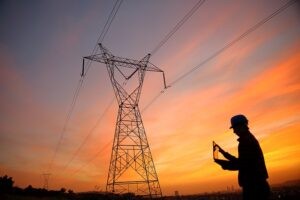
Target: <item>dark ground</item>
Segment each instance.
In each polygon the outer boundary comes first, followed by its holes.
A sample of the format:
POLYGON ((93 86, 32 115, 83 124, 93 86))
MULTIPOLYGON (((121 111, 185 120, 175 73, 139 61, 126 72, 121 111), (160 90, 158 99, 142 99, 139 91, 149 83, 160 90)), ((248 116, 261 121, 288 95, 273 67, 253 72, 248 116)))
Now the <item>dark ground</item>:
MULTIPOLYGON (((38 188, 34 188, 30 185, 23 189, 24 188, 15 187, 13 186, 14 182, 12 178, 6 175, 0 178, 0 200, 66 200, 139 200, 141 199, 145 200, 150 198, 142 198, 141 196, 137 196, 132 193, 130 193, 119 195, 110 193, 100 192, 96 192, 76 193, 71 190, 69 190, 62 188, 59 190, 49 190, 38 188)), ((177 191, 175 196, 164 196, 159 200, 241 200, 241 191, 226 191, 224 192, 206 193, 202 194, 188 195, 180 195, 177 191)), ((270 200, 300 200, 300 180, 287 182, 282 185, 272 186, 272 194, 270 200)))
MULTIPOLYGON (((0 194, 0 199, 3 200, 63 200, 135 200, 146 199, 132 194, 116 195, 104 193, 94 192, 88 193, 63 193, 52 195, 44 195, 38 194, 40 195, 34 194, 36 195, 28 194, 0 194)), ((234 192, 220 192, 200 194, 195 195, 173 196, 165 196, 160 200, 242 200, 240 191, 234 192)), ((300 200, 300 186, 288 186, 286 187, 272 187, 272 193, 271 200, 300 200)))

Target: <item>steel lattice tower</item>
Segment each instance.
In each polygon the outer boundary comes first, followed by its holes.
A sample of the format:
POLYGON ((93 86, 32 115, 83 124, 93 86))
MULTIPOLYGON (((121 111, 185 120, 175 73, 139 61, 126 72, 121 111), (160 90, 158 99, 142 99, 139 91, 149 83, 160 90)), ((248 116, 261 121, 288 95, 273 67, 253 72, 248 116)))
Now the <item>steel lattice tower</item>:
MULTIPOLYGON (((93 55, 83 58, 105 64, 119 105, 117 117, 115 132, 108 175, 106 188, 107 192, 120 193, 132 193, 150 198, 157 198, 162 196, 162 194, 158 178, 143 124, 138 104, 146 71, 159 72, 163 72, 164 84, 166 88, 164 72, 160 69, 149 62, 150 54, 146 55, 142 60, 135 60, 113 56, 106 48, 99 44, 101 52, 100 54, 93 55), (121 81, 127 81, 133 77, 137 77, 137 86, 135 85, 131 92, 126 91, 124 82, 121 81)), ((82 74, 84 76, 84 66, 82 74)))
POLYGON ((43 189, 44 189, 48 190, 49 188, 49 180, 51 173, 45 173, 41 175, 44 177, 44 182, 43 189))

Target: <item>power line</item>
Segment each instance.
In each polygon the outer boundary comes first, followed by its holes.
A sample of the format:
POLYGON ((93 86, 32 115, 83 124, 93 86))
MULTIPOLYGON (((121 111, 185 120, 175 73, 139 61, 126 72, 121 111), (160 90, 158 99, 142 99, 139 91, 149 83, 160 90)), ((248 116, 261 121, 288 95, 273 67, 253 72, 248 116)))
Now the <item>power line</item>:
POLYGON ((48 172, 50 172, 52 169, 53 164, 55 159, 57 155, 58 150, 60 146, 64 136, 64 134, 67 128, 67 126, 69 122, 75 106, 76 102, 78 98, 80 89, 82 86, 83 81, 83 77, 81 77, 79 81, 75 91, 73 97, 69 110, 66 116, 65 122, 64 123, 62 131, 61 130, 59 140, 55 148, 54 153, 50 161, 48 168, 48 172))
MULTIPOLYGON (((115 101, 115 97, 113 97, 110 102, 107 106, 102 114, 101 114, 93 127, 86 136, 82 143, 79 146, 75 152, 71 157, 71 158, 64 167, 62 171, 64 171, 74 159, 78 154, 84 145, 88 140, 91 135, 97 127, 101 122, 103 119, 105 115, 108 111, 114 102, 115 101)), ((125 80, 122 85, 125 86, 127 84, 127 80, 125 80)))
MULTIPOLYGON (((206 0, 199 0, 193 7, 173 28, 159 43, 151 52, 152 55, 158 51, 174 34, 192 15, 196 12, 205 1, 206 0)), ((107 21, 99 38, 98 39, 97 43, 101 43, 107 32, 109 27, 110 27, 111 23, 115 16, 123 0, 117 0, 109 16, 110 19, 112 16, 112 20, 107 20, 107 21)), ((68 166, 79 152, 84 144, 85 144, 90 135, 93 131, 96 128, 92 128, 90 132, 84 140, 84 141, 75 152, 70 160, 64 168, 65 170, 68 166)), ((90 60, 89 60, 86 72, 82 72, 83 76, 87 73, 90 67, 92 61, 90 60)), ((93 50, 97 50, 98 45, 93 50)), ((97 127, 98 121, 95 126, 93 127, 97 127)), ((98 120, 100 124, 100 122, 102 120, 98 120)), ((146 109, 144 107, 144 109, 142 111, 146 109)), ((103 115, 100 116, 104 116, 104 113, 103 115)), ((111 106, 110 104, 109 107, 111 106)))
MULTIPOLYGON (((99 43, 102 43, 112 23, 116 16, 117 12, 118 12, 121 5, 123 1, 124 0, 117 0, 114 5, 112 10, 111 11, 107 20, 98 39, 94 48, 91 55, 95 55, 99 48, 99 43)), ((90 68, 92 61, 90 60, 88 60, 87 68, 85 72, 82 73, 83 76, 85 76, 88 72, 90 68)))
MULTIPOLYGON (((111 143, 112 145, 113 140, 111 140, 103 146, 104 147, 100 149, 95 155, 90 158, 91 159, 75 171, 72 173, 75 174, 79 172, 86 166, 94 160, 106 149, 110 146, 111 143)), ((110 108, 112 104, 115 101, 111 101, 111 102, 108 107, 109 108, 110 108)), ((141 112, 142 113, 149 107, 145 107, 141 112)), ((96 128, 97 124, 97 122, 95 126, 96 128)), ((72 160, 68 162, 70 162, 74 159, 70 159, 72 160)), ((101 115, 101 116, 105 116, 103 115, 105 114, 101 115)), ((158 99, 159 94, 157 97, 158 99)), ((86 136, 89 137, 89 136, 90 135, 86 136)), ((82 147, 83 145, 83 144, 81 145, 82 147)), ((85 142, 86 142, 85 140, 84 144, 85 142)), ((102 118, 101 119, 102 121, 102 118)))
POLYGON ((98 45, 98 43, 102 43, 102 42, 108 31, 114 19, 115 18, 118 11, 123 1, 124 0, 117 0, 111 13, 110 14, 109 19, 105 25, 103 31, 104 29, 102 36, 101 34, 97 43, 98 45))
MULTIPOLYGON (((298 1, 296 0, 291 0, 275 11, 270 15, 263 19, 253 26, 248 29, 242 34, 235 39, 230 42, 220 49, 204 60, 199 64, 180 76, 170 83, 169 87, 173 86, 180 81, 205 64, 216 57, 223 52, 244 38, 248 36, 248 35, 256 30, 266 23, 274 17, 276 16, 285 10, 296 2, 298 1)), ((147 104, 143 110, 147 108, 157 100, 168 88, 166 88, 159 93, 147 104)))
MULTIPOLYGON (((193 7, 173 28, 159 43, 151 52, 151 56, 152 55, 158 51, 174 34, 192 15, 196 12, 205 1, 206 0, 199 0, 193 7)), ((73 155, 71 159, 67 164, 64 169, 66 168, 78 153, 84 144, 87 140, 92 131, 90 131, 90 134, 88 134, 84 141, 76 151, 74 155, 73 155)), ((111 17, 112 15, 114 19, 116 13, 114 14, 112 14, 115 9, 115 7, 117 12, 122 2, 122 0, 121 1, 117 6, 118 0, 116 3, 110 15, 111 17)), ((104 35, 108 32, 106 31, 108 30, 104 31, 108 23, 109 25, 108 27, 112 24, 107 22, 104 27, 103 32, 106 32, 102 35, 106 36, 104 35)), ((101 151, 100 151, 94 156, 93 156, 90 162, 96 158, 101 151)), ((90 66, 91 62, 91 60, 88 61, 90 61, 87 68, 87 72, 90 66)), ((98 41, 101 40, 102 34, 101 34, 98 40, 98 41)), ((147 107, 143 109, 142 112, 147 109, 147 107)), ((106 146, 111 143, 111 141, 105 145, 106 146)), ((155 98, 157 98, 161 95, 159 95, 155 98)), ((155 99, 151 101, 155 101, 157 99, 155 99)), ((79 171, 81 170, 77 170, 76 173, 79 171)), ((99 123, 96 123, 96 127, 97 125, 99 123)), ((111 105, 110 103, 109 108, 111 105)), ((104 115, 105 114, 101 115, 104 116, 104 115)))
POLYGON ((199 0, 187 14, 176 24, 173 28, 159 43, 151 52, 150 54, 152 55, 156 53, 173 35, 192 15, 198 10, 205 1, 206 0, 199 0))
POLYGON ((91 159, 75 171, 74 170, 73 175, 79 172, 80 171, 90 163, 96 158, 107 148, 108 148, 113 141, 114 140, 111 140, 103 146, 94 156, 90 158, 91 159))
MULTIPOLYGON (((94 48, 91 55, 96 54, 96 53, 99 47, 98 44, 103 42, 104 39, 112 23, 115 18, 118 11, 123 1, 124 0, 117 0, 114 5, 105 24, 94 48)), ((103 114, 101 115, 92 129, 91 129, 86 137, 72 156, 70 160, 68 161, 63 170, 64 171, 77 155, 87 141, 90 136, 102 120, 104 116, 108 110, 111 106, 114 100, 114 97, 111 102, 105 110, 103 114)), ((83 78, 87 74, 90 68, 91 64, 91 60, 88 60, 87 68, 85 72, 83 71, 82 76, 83 78)))
POLYGON ((174 85, 175 84, 190 74, 209 61, 216 57, 224 51, 226 50, 253 32, 266 23, 274 17, 286 9, 294 3, 297 1, 295 0, 291 0, 267 17, 263 19, 253 26, 247 30, 242 34, 238 37, 229 43, 206 59, 196 66, 190 70, 173 81, 170 85, 174 85))
POLYGON ((157 100, 166 90, 167 89, 171 86, 167 86, 169 87, 162 89, 164 90, 160 90, 162 91, 156 95, 145 107, 141 110, 142 114, 145 110, 147 110, 149 106, 157 100))
POLYGON ((95 130, 99 124, 100 124, 104 117, 107 112, 114 102, 115 98, 113 98, 102 114, 101 114, 95 124, 88 133, 81 144, 79 146, 75 152, 71 157, 71 158, 64 167, 62 171, 64 171, 74 159, 78 154, 86 142, 87 142, 91 135, 95 130))
MULTIPOLYGON (((109 109, 112 105, 115 100, 115 98, 112 98, 109 104, 104 111, 100 116, 97 121, 93 128, 91 129, 86 137, 74 154, 73 154, 71 159, 70 159, 66 165, 63 170, 65 170, 68 166, 74 159, 78 154, 81 149, 87 141, 90 136, 94 131, 99 124, 100 124, 103 119, 105 115, 108 111, 109 109)), ((92 161, 104 150, 108 147, 111 142, 112 144, 112 140, 103 146, 105 147, 103 148, 99 151, 91 158, 89 162, 84 165, 86 165, 90 163, 92 161)), ((127 80, 125 80, 122 85, 125 86, 127 84, 127 80)), ((80 171, 83 166, 80 169, 76 170, 76 173, 80 171)))
MULTIPOLYGON (((203 65, 205 64, 235 44, 256 30, 264 24, 283 11, 296 2, 296 0, 291 0, 267 17, 263 19, 253 26, 251 27, 238 37, 217 51, 209 57, 193 68, 179 77, 173 81, 171 82, 170 86, 173 86, 180 81, 203 65)), ((105 144, 103 148, 99 151, 84 165, 74 172, 74 174, 79 172, 84 167, 94 160, 101 152, 105 150, 112 141, 108 142, 110 143, 105 144)), ((179 29, 182 24, 174 32, 172 31, 166 36, 152 52, 152 54, 156 52, 160 47, 164 45, 169 38, 179 29)), ((142 110, 143 113, 168 89, 168 87, 164 89, 153 98, 142 110)), ((196 8, 196 10, 205 2, 200 0, 197 4, 201 2, 200 6, 196 8)), ((175 30, 176 25, 172 30, 175 30)))
MULTIPOLYGON (((90 67, 91 63, 92 62, 89 62, 86 73, 82 73, 82 74, 79 81, 75 91, 73 97, 70 107, 70 108, 67 114, 66 119, 64 123, 63 128, 60 134, 59 140, 55 148, 53 156, 49 164, 48 171, 51 171, 55 159, 57 155, 57 153, 63 139, 67 126, 69 122, 75 106, 81 89, 83 84, 83 81, 90 67)), ((120 7, 123 0, 117 0, 115 3, 113 8, 102 31, 92 52, 92 54, 95 54, 97 50, 98 44, 98 43, 103 41, 112 23, 120 7)))

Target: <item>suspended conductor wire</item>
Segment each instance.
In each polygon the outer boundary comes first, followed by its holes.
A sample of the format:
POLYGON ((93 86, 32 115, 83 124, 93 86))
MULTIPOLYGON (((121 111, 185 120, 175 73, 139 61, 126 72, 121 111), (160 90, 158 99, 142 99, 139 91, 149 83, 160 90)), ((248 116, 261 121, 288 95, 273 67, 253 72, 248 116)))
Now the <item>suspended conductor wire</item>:
MULTIPOLYGON (((118 12, 121 5, 123 1, 124 0, 117 0, 114 5, 112 11, 111 11, 107 20, 101 33, 93 50, 91 54, 91 55, 95 55, 99 48, 99 43, 102 43, 112 23, 116 16, 117 12, 118 12)), ((92 60, 88 60, 87 67, 86 71, 83 74, 83 76, 85 76, 89 70, 92 62, 92 60)))
POLYGON ((72 113, 73 113, 77 98, 78 98, 79 93, 80 89, 82 86, 83 81, 83 77, 81 77, 79 81, 73 96, 72 102, 71 102, 69 110, 66 116, 66 119, 64 123, 62 131, 60 133, 60 137, 58 142, 55 148, 54 153, 50 161, 48 168, 48 172, 50 172, 52 169, 52 167, 58 151, 63 139, 65 131, 66 131, 68 123, 69 123, 72 113))
MULTIPOLYGON (((173 28, 160 42, 151 52, 151 55, 155 54, 174 34, 196 11, 200 8, 205 1, 206 0, 199 0, 193 7, 173 28)), ((94 160, 98 155, 99 153, 105 149, 104 147, 103 150, 99 151, 96 155, 94 155, 90 161, 90 162, 94 160)), ((117 6, 115 4, 114 8, 117 7, 117 9, 115 10, 118 10, 122 2, 117 6)), ((152 100, 153 102, 159 97, 161 93, 160 94, 156 96, 156 98, 152 100)), ((105 145, 107 147, 113 141, 111 141, 105 145)), ((140 112, 142 112, 148 108, 146 107, 140 112)), ((164 89, 165 91, 168 87, 167 88, 165 84, 165 89, 164 89)), ((80 169, 76 171, 76 173, 80 171, 80 169)), ((87 67, 87 72, 89 68, 90 67, 87 67)), ((81 148, 84 145, 80 145, 81 148)), ((89 63, 93 62, 90 60, 89 60, 90 61, 89 63)), ((100 35, 99 40, 101 37, 100 35)), ((104 36, 106 34, 105 32, 104 36)), ((71 162, 73 159, 70 161, 71 162)), ((78 154, 77 152, 76 154, 78 154)), ((75 157, 74 155, 73 157, 75 157)), ((115 14, 114 15, 115 17, 115 14)))
POLYGON ((199 0, 187 14, 176 24, 173 28, 159 43, 151 52, 150 54, 152 55, 154 54, 168 41, 181 26, 197 11, 205 1, 206 0, 199 0))
MULTIPOLYGON (((66 119, 64 123, 63 128, 60 134, 59 140, 55 148, 54 153, 50 161, 48 168, 48 172, 52 171, 52 167, 58 151, 61 144, 66 130, 75 106, 81 89, 82 87, 84 78, 90 67, 91 63, 90 61, 88 64, 87 71, 82 73, 82 74, 79 81, 75 91, 73 97, 70 107, 70 108, 67 114, 66 119)), ((118 11, 123 0, 117 0, 114 5, 112 10, 102 31, 92 52, 92 55, 96 53, 98 49, 98 43, 103 41, 115 17, 118 11)))
POLYGON ((102 42, 104 39, 114 19, 115 18, 118 11, 123 1, 124 0, 117 0, 115 4, 111 13, 110 14, 109 19, 110 19, 112 20, 108 20, 103 30, 102 35, 101 34, 97 43, 98 45, 98 43, 102 43, 102 42))
MULTIPOLYGON (((198 69, 205 64, 219 55, 223 52, 237 43, 259 28, 273 18, 285 10, 292 5, 298 1, 296 0, 291 0, 278 9, 270 15, 263 19, 253 26, 248 29, 242 34, 235 39, 230 42, 220 49, 204 60, 196 66, 191 69, 177 78, 169 84, 169 87, 171 87, 178 83, 180 81, 185 78, 198 69)), ((158 99, 168 88, 166 88, 163 90, 154 97, 143 109, 143 111, 144 111, 158 99)))
POLYGON ((109 141, 111 142, 105 144, 90 160, 76 170, 72 173, 73 175, 79 172, 90 163, 97 157, 106 149, 109 147, 113 140, 109 141))
MULTIPOLYGON (((88 140, 93 132, 94 132, 103 119, 106 114, 113 104, 116 98, 114 97, 113 97, 108 105, 104 111, 100 116, 97 121, 93 127, 89 132, 83 141, 79 146, 78 148, 72 156, 71 158, 64 167, 62 171, 64 171, 70 164, 78 154, 82 148, 88 140)), ((127 84, 127 80, 125 80, 122 85, 125 86, 127 84)), ((109 144, 112 142, 107 143, 109 144)), ((107 146, 107 145, 108 144, 104 145, 107 146)), ((95 155, 94 157, 96 157, 95 155)), ((97 154, 98 156, 98 153, 97 154)))
POLYGON ((171 85, 173 85, 180 81, 203 65, 210 61, 211 60, 216 57, 224 51, 226 50, 253 32, 266 23, 274 17, 283 11, 296 2, 296 0, 291 0, 267 17, 260 21, 256 24, 250 28, 238 37, 213 54, 209 57, 193 68, 176 79, 172 82, 171 81, 171 85))
POLYGON ((146 111, 148 108, 150 106, 162 95, 167 88, 164 89, 153 98, 141 111, 142 113, 146 111))
MULTIPOLYGON (((253 32, 267 22, 277 15, 285 10, 297 1, 295 0, 291 0, 267 17, 260 21, 256 24, 250 28, 238 37, 229 43, 224 46, 224 47, 217 51, 209 57, 193 68, 179 77, 173 81, 172 81, 170 85, 173 86, 177 83, 196 70, 200 67, 216 57, 224 51, 226 50, 244 38, 248 35, 253 32)), ((75 174, 79 172, 80 171, 97 157, 101 153, 107 148, 109 147, 113 140, 111 140, 100 149, 88 162, 83 165, 73 173, 75 174)), ((141 112, 145 112, 163 93, 168 89, 166 88, 156 95, 144 108, 143 108, 141 112)), ((156 52, 165 42, 161 42, 161 43, 160 47, 153 50, 152 54, 156 52)), ((169 39, 172 35, 168 37, 169 39)))
MULTIPOLYGON (((92 157, 91 158, 91 159, 76 170, 72 173, 73 175, 78 173, 79 172, 85 167, 87 166, 93 161, 105 150, 109 147, 110 147, 113 141, 113 139, 111 140, 102 147, 104 148, 102 148, 92 157)), ((84 145, 82 144, 86 142, 88 137, 90 136, 88 135, 86 139, 84 141, 80 146, 80 148, 84 145)), ((152 101, 154 101, 159 97, 161 93, 155 97, 152 101)), ((68 165, 70 164, 76 155, 74 155, 70 161, 69 161, 68 165)), ((140 112, 143 113, 150 105, 146 107, 140 112)), ((110 102, 109 107, 111 107, 111 106, 114 101, 113 100, 115 99, 112 99, 111 104, 110 102)), ((79 150, 77 151, 76 151, 77 153, 76 154, 78 154, 79 150)), ((96 127, 98 123, 96 123, 95 127, 96 127)), ((91 130, 90 134, 92 132, 91 130)))
MULTIPOLYGON (((158 51, 174 34, 192 15, 196 12, 205 1, 206 0, 199 0, 188 13, 183 17, 167 35, 161 41, 155 48, 151 53, 152 55, 158 51)), ((118 10, 123 0, 116 2, 112 11, 110 14, 109 18, 113 19, 111 20, 107 20, 107 22, 105 25, 101 35, 100 36, 97 43, 101 43, 102 41, 102 39, 107 33, 112 21, 115 17, 118 10)), ((66 168, 78 153, 82 147, 89 137, 90 134, 88 134, 88 135, 72 157, 70 161, 67 164, 64 169, 66 168)), ((88 64, 87 69, 83 76, 87 73, 90 67, 92 60, 88 60, 88 64)), ((98 49, 98 45, 93 49, 96 50, 98 49)), ((96 125, 97 126, 98 122, 96 125)))
POLYGON ((92 134, 101 122, 108 111, 113 104, 115 100, 115 98, 113 98, 102 114, 101 114, 95 124, 88 133, 81 144, 80 145, 72 156, 71 158, 64 167, 62 171, 64 171, 74 159, 78 154, 84 145, 88 140, 92 134))

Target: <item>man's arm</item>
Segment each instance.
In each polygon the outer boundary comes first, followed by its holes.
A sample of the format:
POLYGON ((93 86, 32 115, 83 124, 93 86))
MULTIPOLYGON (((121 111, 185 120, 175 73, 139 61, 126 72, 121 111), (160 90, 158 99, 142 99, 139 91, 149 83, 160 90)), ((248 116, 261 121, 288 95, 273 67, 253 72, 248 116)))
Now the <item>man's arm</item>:
POLYGON ((230 161, 235 162, 239 161, 238 160, 235 156, 232 155, 227 152, 224 152, 222 153, 224 157, 230 161))
POLYGON ((230 161, 237 162, 238 159, 234 156, 230 154, 229 153, 224 151, 219 145, 217 145, 219 149, 219 152, 222 153, 223 156, 230 161))
POLYGON ((214 159, 215 162, 220 165, 223 169, 228 170, 239 170, 238 159, 234 160, 228 160, 228 161, 226 160, 214 159))

